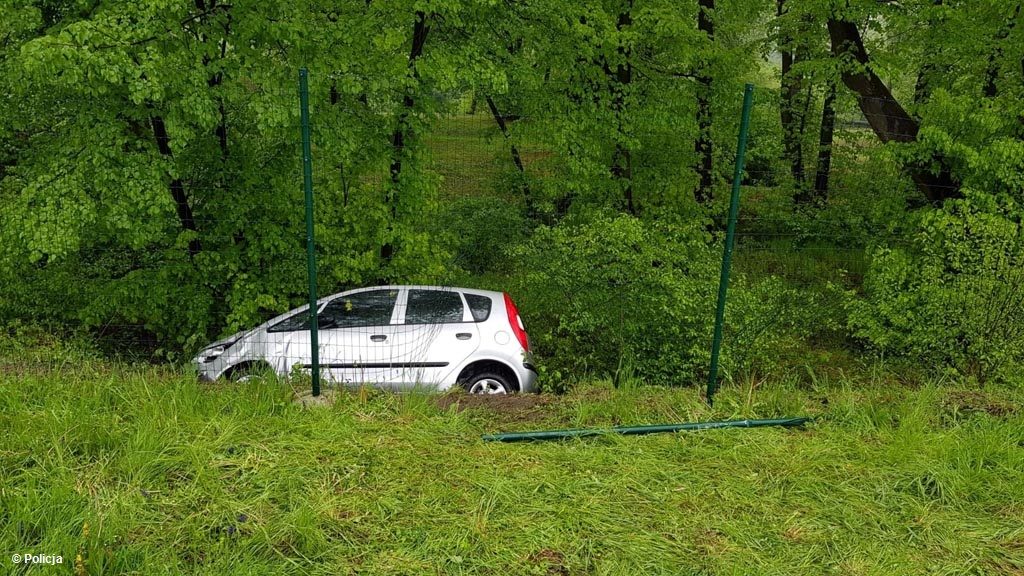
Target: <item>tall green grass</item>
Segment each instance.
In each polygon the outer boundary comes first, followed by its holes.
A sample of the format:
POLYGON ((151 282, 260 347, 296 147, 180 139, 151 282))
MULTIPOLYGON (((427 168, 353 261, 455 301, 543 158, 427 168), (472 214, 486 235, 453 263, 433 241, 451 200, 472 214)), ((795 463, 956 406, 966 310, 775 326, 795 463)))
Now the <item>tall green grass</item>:
POLYGON ((898 387, 882 373, 851 379, 816 378, 811 384, 768 382, 724 387, 710 411, 695 390, 637 386, 630 375, 577 388, 562 397, 526 397, 501 409, 438 407, 436 396, 344 393, 328 408, 304 409, 292 403, 292 388, 285 382, 203 385, 188 376, 154 368, 97 367, 4 371, 0 383, 0 573, 32 573, 10 563, 10 554, 28 552, 63 555, 63 574, 77 569, 88 574, 821 574, 1015 574, 1024 570, 1024 420, 1019 389, 961 390, 953 386, 898 387), (807 429, 732 430, 514 445, 482 443, 481 432, 804 414, 817 417, 807 429))

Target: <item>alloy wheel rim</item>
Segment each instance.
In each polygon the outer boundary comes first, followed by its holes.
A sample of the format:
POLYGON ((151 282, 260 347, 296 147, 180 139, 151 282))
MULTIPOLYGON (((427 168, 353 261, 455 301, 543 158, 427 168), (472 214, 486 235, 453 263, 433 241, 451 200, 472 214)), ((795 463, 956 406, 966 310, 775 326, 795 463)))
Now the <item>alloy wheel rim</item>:
POLYGON ((474 383, 471 387, 469 393, 474 394, 501 395, 507 393, 505 388, 501 382, 491 378, 484 378, 474 383))

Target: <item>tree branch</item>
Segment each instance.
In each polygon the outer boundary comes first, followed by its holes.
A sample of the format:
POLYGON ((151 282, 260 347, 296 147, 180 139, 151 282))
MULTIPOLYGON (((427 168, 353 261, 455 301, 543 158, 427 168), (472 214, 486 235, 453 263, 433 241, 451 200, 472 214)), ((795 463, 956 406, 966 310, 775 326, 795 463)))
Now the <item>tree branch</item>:
MULTIPOLYGON (((834 57, 840 60, 843 83, 856 94, 859 107, 875 133, 882 142, 916 143, 920 127, 917 121, 913 119, 893 96, 889 89, 869 66, 870 60, 859 31, 853 22, 830 17, 827 24, 834 57)), ((945 158, 937 155, 933 159, 939 163, 939 174, 935 175, 925 167, 908 167, 909 174, 922 194, 932 203, 941 204, 945 199, 961 197, 959 183, 954 180, 945 158)))

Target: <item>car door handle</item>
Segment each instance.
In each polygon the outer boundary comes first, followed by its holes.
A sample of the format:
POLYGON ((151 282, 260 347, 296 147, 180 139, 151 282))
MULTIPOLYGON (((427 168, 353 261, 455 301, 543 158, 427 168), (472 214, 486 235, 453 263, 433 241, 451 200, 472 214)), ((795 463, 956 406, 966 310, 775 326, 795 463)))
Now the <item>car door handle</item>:
POLYGON ((371 334, 370 339, 375 342, 382 342, 386 340, 387 336, 385 335, 372 335, 371 334))
POLYGON ((460 340, 467 340, 471 338, 471 333, 456 333, 456 338, 460 340))

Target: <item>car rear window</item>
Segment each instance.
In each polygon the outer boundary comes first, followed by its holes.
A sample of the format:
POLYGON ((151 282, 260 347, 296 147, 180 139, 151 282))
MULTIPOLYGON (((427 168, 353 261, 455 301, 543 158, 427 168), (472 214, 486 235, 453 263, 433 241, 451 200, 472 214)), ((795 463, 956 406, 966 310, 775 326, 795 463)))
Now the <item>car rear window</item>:
POLYGON ((475 322, 482 322, 487 320, 491 311, 492 301, 490 297, 481 295, 464 294, 475 322))
POLYGON ((459 292, 436 290, 411 290, 408 296, 405 319, 405 324, 433 324, 462 322, 464 307, 459 292))

